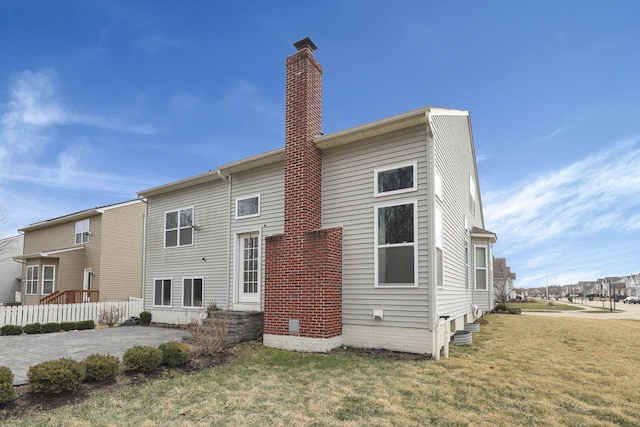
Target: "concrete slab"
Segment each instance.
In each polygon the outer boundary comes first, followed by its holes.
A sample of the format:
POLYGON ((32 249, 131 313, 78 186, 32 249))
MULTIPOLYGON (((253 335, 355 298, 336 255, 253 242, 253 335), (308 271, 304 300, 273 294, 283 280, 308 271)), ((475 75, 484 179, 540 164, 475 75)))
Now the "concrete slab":
POLYGON ((29 367, 47 361, 64 357, 76 360, 82 360, 92 353, 115 355, 121 359, 126 350, 137 345, 146 345, 156 347, 164 342, 173 341, 182 341, 182 338, 190 336, 188 332, 178 329, 155 327, 131 326, 133 327, 121 327, 31 335, 5 336, 0 336, 0 365, 9 367, 14 375, 14 385, 27 384, 27 374, 29 367))

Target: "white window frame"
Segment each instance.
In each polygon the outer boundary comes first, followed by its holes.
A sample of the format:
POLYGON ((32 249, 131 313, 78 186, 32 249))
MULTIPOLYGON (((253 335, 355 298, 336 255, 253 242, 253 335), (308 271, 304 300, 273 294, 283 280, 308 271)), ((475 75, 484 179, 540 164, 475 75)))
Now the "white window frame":
POLYGON ((470 260, 470 229, 468 220, 465 215, 464 220, 464 254, 465 276, 465 289, 468 290, 470 289, 470 276, 469 278, 470 260))
POLYGON ((80 220, 75 222, 75 236, 74 240, 76 245, 84 244, 89 242, 90 230, 90 219, 86 218, 88 219, 80 220))
MULTIPOLYGON (((153 307, 172 307, 173 285, 173 279, 169 278, 155 278, 153 281, 153 307), (161 305, 156 304, 156 282, 162 281, 163 295, 164 291, 165 282, 168 281, 169 289, 169 304, 159 304, 161 305)), ((162 302, 162 297, 161 300, 162 302)))
MULTIPOLYGON (((182 286, 181 290, 182 296, 182 308, 186 308, 201 309, 204 307, 204 289, 205 291, 204 282, 204 277, 200 276, 193 277, 182 277, 182 286), (201 305, 187 305, 185 302, 185 291, 186 281, 191 281, 191 302, 192 304, 194 297, 195 280, 201 280, 201 305)), ((154 283, 154 289, 155 287, 155 281, 154 283)))
POLYGON ((374 288, 415 288, 419 286, 418 271, 418 202, 415 198, 410 200, 397 200, 374 205, 374 288), (379 245, 379 232, 378 228, 379 214, 379 209, 383 208, 403 205, 412 204, 414 213, 413 220, 414 241, 410 243, 390 244, 379 245), (405 247, 413 246, 414 284, 379 284, 379 249, 386 247, 405 247))
POLYGON ((436 257, 436 285, 440 288, 444 288, 444 246, 443 223, 443 218, 441 210, 435 207, 435 229, 434 231, 435 235, 436 257))
POLYGON ((374 169, 374 197, 378 197, 398 194, 410 192, 417 190, 417 161, 407 162, 394 165, 387 167, 380 168, 374 169), (411 166, 413 169, 413 186, 411 187, 395 190, 383 192, 379 192, 378 179, 378 175, 382 172, 390 171, 396 169, 404 168, 411 166))
POLYGON ((248 309, 255 310, 255 306, 260 303, 262 291, 262 234, 260 230, 255 230, 251 231, 246 231, 235 233, 234 261, 236 264, 233 272, 234 276, 233 280, 234 286, 234 308, 241 309, 248 309), (243 289, 244 281, 244 262, 243 241, 248 235, 257 237, 257 263, 257 291, 254 293, 244 293, 243 289))
POLYGON ((55 265, 43 265, 42 267, 41 290, 41 295, 46 296, 44 295, 49 295, 55 292, 56 288, 56 282, 55 278, 56 276, 55 265), (47 268, 51 268, 53 272, 52 279, 49 280, 45 279, 46 272, 47 268), (51 282, 51 292, 45 293, 45 280, 48 282, 51 282))
POLYGON ((261 215, 261 194, 255 194, 246 196, 236 198, 235 207, 235 219, 245 219, 249 218, 258 217, 261 215), (257 199, 257 213, 255 213, 244 215, 239 215, 239 204, 243 201, 250 199, 257 199))
POLYGON ((39 265, 28 265, 27 267, 25 281, 25 295, 38 295, 39 283, 39 265), (29 278, 29 274, 30 270, 32 272, 30 280, 29 278), (35 275, 33 274, 35 271, 35 275))
POLYGON ((489 292, 489 278, 488 245, 474 245, 474 289, 478 291, 489 292), (485 287, 479 289, 477 281, 477 270, 485 270, 485 287), (477 248, 484 248, 484 267, 478 267, 477 256, 477 248))
POLYGON ((438 171, 434 169, 434 192, 436 197, 441 201, 443 201, 442 186, 442 180, 440 175, 438 171))
POLYGON ((195 209, 193 206, 189 206, 164 212, 163 219, 163 232, 164 248, 167 249, 171 248, 188 247, 194 245, 195 237, 195 209), (180 223, 181 211, 192 210, 191 219, 191 225, 187 227, 181 227, 180 223), (191 244, 180 244, 180 234, 182 229, 191 228, 191 244), (177 228, 167 229, 167 215, 173 213, 177 213, 178 218, 177 221, 177 228), (177 230, 176 245, 172 246, 167 246, 167 232, 177 230))

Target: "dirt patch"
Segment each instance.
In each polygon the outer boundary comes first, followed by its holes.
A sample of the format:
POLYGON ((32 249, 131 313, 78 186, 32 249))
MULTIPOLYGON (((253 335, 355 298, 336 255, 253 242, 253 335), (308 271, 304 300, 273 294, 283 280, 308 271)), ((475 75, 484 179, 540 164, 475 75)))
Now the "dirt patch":
POLYGON ((345 347, 344 346, 332 351, 331 353, 338 354, 353 354, 365 356, 377 359, 400 360, 432 360, 433 358, 431 354, 418 354, 395 351, 380 349, 345 347))
POLYGON ((157 379, 173 378, 177 374, 192 374, 213 367, 222 365, 229 362, 234 355, 231 351, 219 352, 214 358, 195 358, 185 365, 174 367, 163 366, 152 373, 138 373, 126 372, 118 376, 114 381, 106 383, 84 383, 75 391, 56 394, 45 393, 41 394, 33 394, 29 392, 27 384, 15 387, 16 396, 15 400, 0 406, 0 422, 12 418, 21 418, 67 405, 73 405, 81 403, 88 399, 94 393, 111 393, 122 387, 131 386, 141 386, 148 382, 157 379))

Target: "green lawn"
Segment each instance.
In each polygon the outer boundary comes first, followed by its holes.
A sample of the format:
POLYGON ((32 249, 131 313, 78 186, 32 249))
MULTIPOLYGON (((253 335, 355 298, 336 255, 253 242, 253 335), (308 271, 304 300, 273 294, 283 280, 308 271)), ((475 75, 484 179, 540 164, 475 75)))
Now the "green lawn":
POLYGON ((640 372, 637 368, 640 340, 628 338, 640 336, 640 322, 624 320, 602 320, 495 314, 484 317, 490 323, 482 325, 480 333, 474 333, 472 346, 452 346, 449 360, 402 360, 341 352, 327 355, 298 353, 268 349, 255 345, 238 345, 236 359, 231 363, 194 374, 154 381, 142 386, 126 386, 106 395, 95 395, 82 404, 60 408, 26 419, 9 421, 6 425, 47 426, 426 426, 638 426, 640 417, 640 372))

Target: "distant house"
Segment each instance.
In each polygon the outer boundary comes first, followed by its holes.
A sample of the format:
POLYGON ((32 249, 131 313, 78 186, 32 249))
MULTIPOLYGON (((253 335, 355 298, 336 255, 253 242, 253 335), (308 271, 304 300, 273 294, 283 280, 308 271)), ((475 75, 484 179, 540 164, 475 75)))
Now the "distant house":
MULTIPOLYGON (((510 300, 517 299, 516 291, 514 288, 514 282, 516 279, 516 273, 511 271, 511 268, 507 265, 506 258, 495 258, 493 262, 493 270, 494 292, 497 303, 506 303, 510 300)), ((522 298, 522 293, 519 297, 522 298)))
POLYGON ((155 322, 184 323, 201 316, 210 303, 227 310, 263 312, 265 346, 304 351, 326 351, 344 345, 439 355, 454 332, 493 308, 492 247, 497 235, 485 229, 469 112, 430 106, 327 135, 322 134, 322 68, 315 58, 313 41, 306 39, 294 44, 298 51, 286 60, 285 147, 219 167, 215 171, 138 192, 147 202, 144 301, 155 322))
POLYGON ((20 283, 22 271, 22 267, 20 263, 15 261, 12 257, 22 254, 23 244, 23 236, 20 235, 0 240, 0 303, 11 303, 16 301, 16 294, 20 289, 20 283))
POLYGON ((19 230, 24 236, 24 248, 22 254, 13 258, 22 263, 22 303, 27 304, 54 303, 76 303, 90 301, 113 301, 126 300, 130 297, 141 297, 143 266, 144 227, 146 207, 143 199, 125 202, 86 210, 34 224, 19 230))

